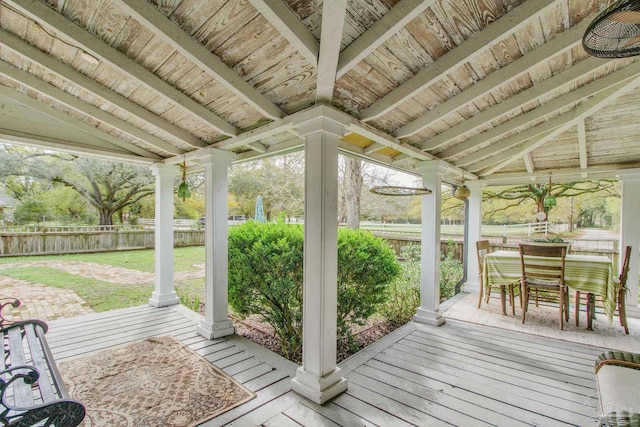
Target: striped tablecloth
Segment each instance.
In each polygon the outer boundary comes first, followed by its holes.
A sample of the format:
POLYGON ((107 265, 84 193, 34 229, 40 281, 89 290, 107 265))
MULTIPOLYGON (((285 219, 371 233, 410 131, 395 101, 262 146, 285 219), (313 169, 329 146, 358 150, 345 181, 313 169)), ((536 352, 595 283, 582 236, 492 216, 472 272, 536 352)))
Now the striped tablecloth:
MULTIPOLYGON (((612 319, 615 308, 615 287, 613 281, 612 263, 607 256, 568 254, 565 260, 565 282, 572 290, 598 295, 603 298, 605 311, 610 321, 612 319)), ((521 276, 521 263, 519 253, 514 251, 497 251, 485 255, 484 275, 489 285, 496 285, 519 282, 521 276)))

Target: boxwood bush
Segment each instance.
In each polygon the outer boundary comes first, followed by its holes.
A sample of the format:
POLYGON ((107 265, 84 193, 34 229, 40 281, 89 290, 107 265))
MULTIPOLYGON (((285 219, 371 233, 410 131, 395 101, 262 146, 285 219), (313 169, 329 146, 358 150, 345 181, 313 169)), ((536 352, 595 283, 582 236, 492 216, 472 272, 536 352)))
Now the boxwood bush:
MULTIPOLYGON (((303 255, 304 232, 301 226, 282 223, 259 223, 251 221, 229 230, 229 301, 235 312, 242 316, 258 313, 270 324, 281 341, 283 355, 291 360, 299 361, 301 355, 302 325, 303 255)), ((397 276, 399 269, 393 250, 381 239, 374 237, 368 232, 358 230, 340 229, 338 235, 338 340, 350 336, 351 325, 363 324, 387 298, 386 286, 397 276)))

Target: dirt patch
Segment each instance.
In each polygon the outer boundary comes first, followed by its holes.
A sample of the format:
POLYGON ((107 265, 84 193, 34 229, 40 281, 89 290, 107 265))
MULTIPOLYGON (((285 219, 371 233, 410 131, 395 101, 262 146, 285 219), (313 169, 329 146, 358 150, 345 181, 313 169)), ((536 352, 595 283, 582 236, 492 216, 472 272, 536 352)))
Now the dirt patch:
MULTIPOLYGON (((338 343, 337 354, 337 364, 387 335, 398 327, 385 320, 378 319, 368 321, 366 325, 353 332, 354 334, 355 342, 351 344, 344 340, 338 343)), ((280 341, 269 324, 260 320, 260 316, 250 316, 244 319, 241 319, 235 316, 229 316, 233 319, 237 334, 278 354, 285 357, 281 350, 280 341)), ((300 360, 292 360, 296 363, 300 363, 300 360)))

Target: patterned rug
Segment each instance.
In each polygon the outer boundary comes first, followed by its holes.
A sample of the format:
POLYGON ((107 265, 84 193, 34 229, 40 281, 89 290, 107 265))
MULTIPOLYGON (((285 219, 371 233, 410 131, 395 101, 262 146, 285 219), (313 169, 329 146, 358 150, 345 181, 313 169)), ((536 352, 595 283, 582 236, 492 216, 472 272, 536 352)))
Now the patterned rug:
POLYGON ((87 416, 81 425, 87 427, 140 427, 144 426, 163 427, 178 427, 195 426, 254 398, 254 394, 218 368, 173 337, 154 337, 140 342, 58 364, 71 397, 86 405, 87 416))

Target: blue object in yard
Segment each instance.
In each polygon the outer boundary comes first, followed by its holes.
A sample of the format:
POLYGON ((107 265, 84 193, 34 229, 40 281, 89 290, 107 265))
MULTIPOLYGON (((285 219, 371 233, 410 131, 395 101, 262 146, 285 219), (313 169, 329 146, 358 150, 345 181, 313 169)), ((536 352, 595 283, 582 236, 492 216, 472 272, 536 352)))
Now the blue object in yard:
POLYGON ((265 223, 266 219, 264 213, 262 198, 261 196, 257 196, 257 199, 255 209, 255 215, 254 217, 257 222, 265 223))

